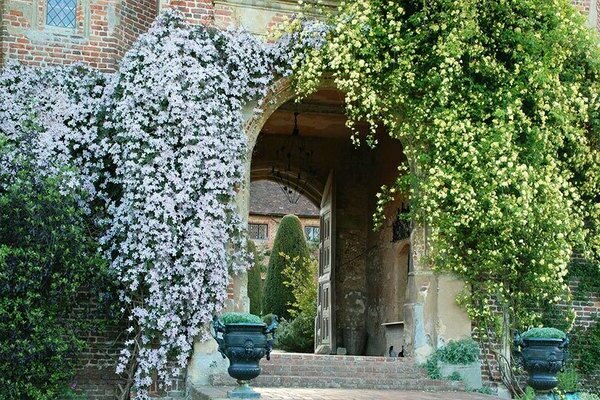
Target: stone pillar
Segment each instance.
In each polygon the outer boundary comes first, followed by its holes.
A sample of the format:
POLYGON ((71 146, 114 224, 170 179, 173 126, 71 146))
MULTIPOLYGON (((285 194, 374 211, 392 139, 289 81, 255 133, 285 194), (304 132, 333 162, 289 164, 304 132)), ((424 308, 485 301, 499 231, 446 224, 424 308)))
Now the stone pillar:
POLYGON ((590 0, 590 5, 588 17, 588 23, 590 27, 595 28, 600 30, 600 23, 598 20, 598 11, 600 7, 600 2, 597 0, 590 0))
POLYGON ((454 340, 471 336, 471 323, 466 313, 456 302, 457 295, 464 289, 464 282, 448 274, 435 274, 424 260, 428 252, 427 229, 421 226, 416 226, 411 235, 411 239, 413 251, 411 256, 412 266, 409 273, 405 307, 404 311, 405 329, 405 343, 408 353, 414 356, 418 362, 424 362, 435 349, 441 346, 449 340, 454 340))
MULTIPOLYGON (((229 366, 229 361, 223 358, 221 354, 217 352, 217 345, 215 341, 211 339, 203 342, 199 337, 194 344, 193 354, 187 369, 187 386, 204 386, 210 384, 210 376, 216 374, 226 374, 229 366)), ((247 273, 243 272, 231 277, 231 282, 228 288, 228 298, 224 305, 224 311, 248 312, 250 304, 249 298, 247 294, 247 273)), ((247 156, 245 162, 245 167, 243 183, 239 189, 236 198, 236 202, 238 210, 244 224, 246 224, 248 219, 250 194, 251 160, 252 151, 256 138, 251 137, 247 156)), ((249 120, 253 115, 253 110, 256 104, 250 104, 244 108, 243 113, 246 120, 249 120)))
POLYGON ((405 344, 407 352, 415 357, 418 362, 423 362, 436 349, 435 323, 437 312, 437 279, 430 267, 424 262, 423 258, 427 253, 427 239, 426 228, 422 226, 416 226, 411 234, 412 251, 411 258, 411 267, 409 271, 405 306, 404 310, 405 326, 405 344))

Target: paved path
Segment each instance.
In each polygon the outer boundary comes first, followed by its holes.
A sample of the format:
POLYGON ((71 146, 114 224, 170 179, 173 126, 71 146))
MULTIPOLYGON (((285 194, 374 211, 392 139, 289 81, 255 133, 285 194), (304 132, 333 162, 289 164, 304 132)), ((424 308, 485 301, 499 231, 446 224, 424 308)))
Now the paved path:
MULTIPOLYGON (((256 388, 255 390, 262 394, 261 400, 496 400, 500 398, 489 396, 477 393, 451 392, 429 392, 382 390, 338 389, 279 388, 256 388)), ((200 391, 204 399, 209 400, 225 399, 228 388, 220 387, 204 387, 200 391)))

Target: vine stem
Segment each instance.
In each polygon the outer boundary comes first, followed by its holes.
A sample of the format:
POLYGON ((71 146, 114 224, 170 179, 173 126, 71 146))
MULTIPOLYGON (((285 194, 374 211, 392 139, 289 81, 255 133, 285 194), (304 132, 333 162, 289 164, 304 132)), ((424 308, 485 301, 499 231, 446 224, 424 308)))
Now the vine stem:
POLYGON ((120 393, 117 395, 118 400, 128 400, 130 397, 130 391, 133 386, 134 382, 135 374, 137 370, 138 366, 137 356, 140 348, 139 344, 139 340, 141 336, 141 331, 139 328, 133 341, 133 350, 130 357, 129 367, 125 373, 127 379, 124 387, 120 384, 118 385, 120 393))

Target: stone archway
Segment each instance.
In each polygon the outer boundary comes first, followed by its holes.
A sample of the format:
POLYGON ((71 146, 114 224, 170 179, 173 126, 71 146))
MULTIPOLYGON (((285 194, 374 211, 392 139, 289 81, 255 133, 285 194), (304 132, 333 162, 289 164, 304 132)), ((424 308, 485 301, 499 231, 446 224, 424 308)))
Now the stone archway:
MULTIPOLYGON (((382 144, 374 150, 354 149, 346 136, 344 140, 331 144, 332 138, 321 138, 319 145, 333 161, 322 165, 320 178, 303 189, 315 204, 322 196, 322 182, 332 167, 342 169, 338 183, 345 191, 338 199, 339 205, 337 210, 338 232, 336 294, 338 300, 337 336, 342 338, 339 345, 346 348, 351 341, 358 354, 382 355, 384 345, 361 344, 362 340, 385 340, 385 331, 380 327, 375 329, 371 326, 389 322, 384 319, 386 301, 373 301, 373 294, 369 288, 383 279, 386 269, 390 268, 388 252, 395 258, 398 251, 390 248, 391 228, 388 224, 376 234, 372 232, 371 216, 376 192, 382 183, 388 183, 396 177, 398 164, 386 163, 381 160, 397 160, 402 152, 400 143, 382 134, 382 144)), ((470 324, 466 316, 453 301, 463 283, 447 277, 438 277, 422 260, 422 256, 427 254, 427 232, 425 227, 416 226, 409 239, 412 271, 407 272, 404 307, 399 318, 403 317, 406 354, 416 355, 420 361, 445 340, 470 335, 470 324)), ((243 185, 238 189, 237 202, 240 214, 247 223, 250 195, 250 184, 253 179, 266 179, 269 173, 269 164, 253 163, 253 153, 266 144, 257 139, 270 119, 295 97, 291 79, 285 78, 275 83, 261 103, 248 104, 244 109, 245 123, 244 128, 248 138, 248 151, 243 185)), ((210 341, 196 344, 188 372, 189 382, 194 385, 209 385, 209 376, 226 370, 226 364, 216 352, 216 346, 210 341)), ((248 311, 247 278, 244 273, 234 277, 227 306, 229 310, 248 311)), ((391 204, 387 212, 389 221, 394 221, 397 204, 391 204)), ((335 89, 331 80, 323 80, 322 90, 335 89)))

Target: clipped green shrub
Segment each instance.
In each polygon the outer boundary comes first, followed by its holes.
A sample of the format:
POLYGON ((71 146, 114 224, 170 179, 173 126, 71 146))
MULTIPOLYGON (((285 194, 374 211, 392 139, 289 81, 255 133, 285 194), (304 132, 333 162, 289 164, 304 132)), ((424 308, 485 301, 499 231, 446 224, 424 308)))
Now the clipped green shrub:
POLYGON ((455 365, 463 365, 470 364, 479 360, 480 351, 479 346, 472 338, 465 338, 456 341, 451 340, 443 347, 437 349, 427 360, 422 366, 422 367, 426 369, 428 376, 432 379, 442 379, 441 371, 439 366, 439 362, 455 365))
POLYGON ((557 373, 557 378, 559 383, 558 385, 558 389, 564 392, 570 393, 577 392, 579 383, 579 377, 577 372, 574 368, 570 367, 561 372, 557 373))
POLYGON ((566 338, 566 333, 558 329, 554 328, 544 327, 539 328, 532 328, 521 334, 521 339, 537 339, 535 338, 544 339, 562 339, 566 338))
POLYGON ((80 334, 91 327, 91 321, 71 314, 78 304, 78 294, 85 289, 91 297, 98 294, 93 291, 106 286, 107 265, 97 252, 98 244, 90 234, 92 230, 86 216, 75 197, 60 191, 60 177, 44 178, 24 163, 10 181, 0 181, 0 361, 0 384, 2 391, 0 398, 41 400, 62 398, 76 370, 78 353, 86 346, 80 334))
POLYGON ((443 362, 450 364, 459 365, 470 364, 479 360, 480 350, 478 345, 472 338, 466 338, 455 341, 451 340, 443 347, 437 350, 436 351, 437 360, 443 362))
MULTIPOLYGON (((283 217, 277 231, 270 257, 265 286, 263 294, 263 306, 262 311, 267 314, 271 313, 286 319, 290 319, 290 305, 294 303, 294 297, 291 289, 285 285, 285 279, 283 271, 287 264, 286 259, 283 255, 305 259, 309 257, 306 241, 300 220, 295 215, 288 215, 283 217)), ((301 266, 305 264, 301 262, 297 264, 301 266)))
POLYGON ((250 314, 262 315, 262 291, 263 293, 261 273, 262 258, 260 254, 259 254, 253 241, 248 240, 248 250, 252 257, 252 265, 247 274, 248 282, 247 290, 250 303, 250 314))
POLYGON ((267 325, 271 325, 274 319, 279 318, 273 314, 268 314, 261 317, 262 321, 267 325))
POLYGON ((276 347, 289 352, 293 352, 312 353, 314 350, 314 318, 302 313, 290 322, 288 320, 281 323, 277 332, 277 340, 276 347))
POLYGON ((247 323, 251 323, 262 324, 263 322, 259 316, 248 313, 232 312, 228 312, 223 314, 218 319, 224 324, 247 323))

